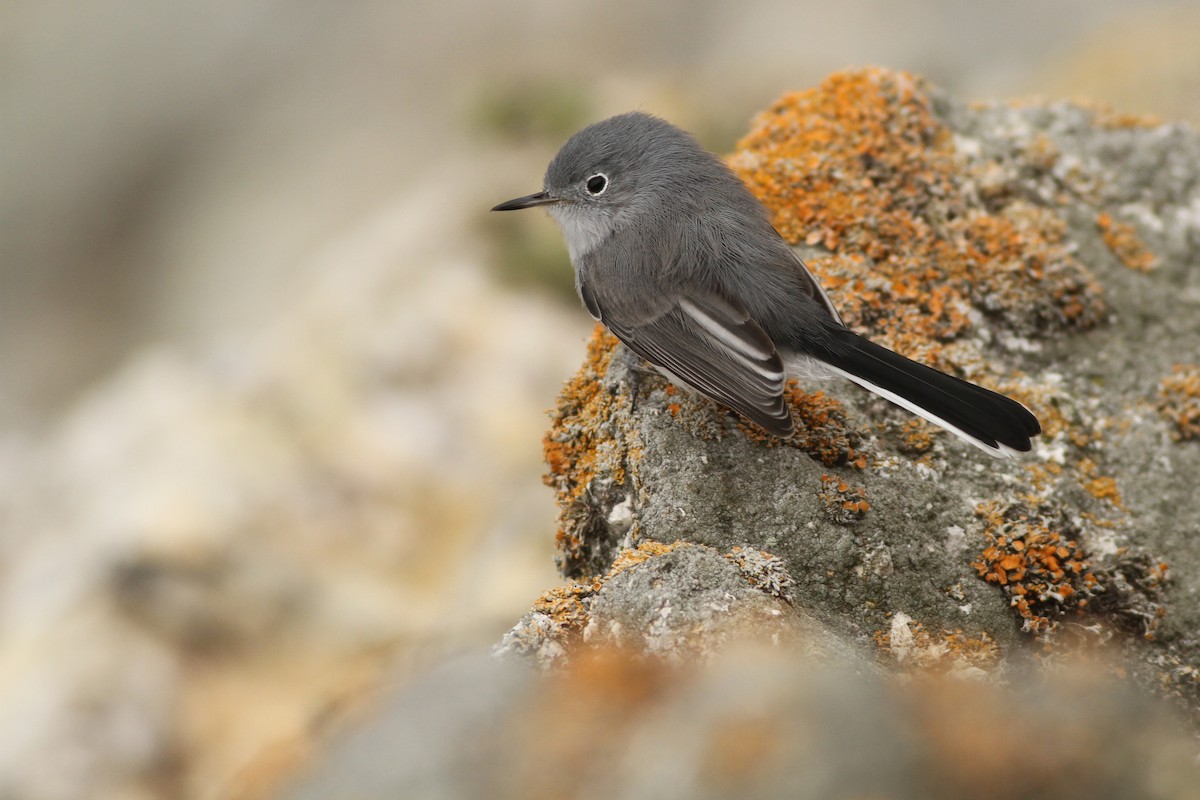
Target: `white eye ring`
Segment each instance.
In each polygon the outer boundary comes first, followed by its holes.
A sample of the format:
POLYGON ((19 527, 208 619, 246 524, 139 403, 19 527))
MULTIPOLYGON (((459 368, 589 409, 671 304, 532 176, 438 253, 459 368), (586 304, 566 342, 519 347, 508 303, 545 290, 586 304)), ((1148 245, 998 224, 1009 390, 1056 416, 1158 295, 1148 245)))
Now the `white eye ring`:
POLYGON ((608 187, 609 181, 608 177, 603 173, 596 173, 586 179, 585 186, 586 190, 593 196, 598 196, 604 193, 608 187), (593 183, 599 179, 598 188, 593 189, 593 183))

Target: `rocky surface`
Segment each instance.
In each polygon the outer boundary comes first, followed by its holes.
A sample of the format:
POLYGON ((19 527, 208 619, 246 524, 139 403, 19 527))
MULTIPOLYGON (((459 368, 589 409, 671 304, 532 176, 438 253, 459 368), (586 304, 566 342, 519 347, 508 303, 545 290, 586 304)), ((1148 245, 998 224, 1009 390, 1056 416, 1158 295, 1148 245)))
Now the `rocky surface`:
MULTIPOLYGON (((1045 431, 1032 455, 995 461, 852 386, 797 385, 790 398, 803 431, 787 443, 773 438, 706 400, 674 390, 599 329, 581 371, 563 393, 545 450, 560 505, 559 564, 580 607, 567 612, 544 598, 507 639, 503 649, 540 653, 588 646, 622 593, 660 610, 623 619, 620 641, 672 657, 685 645, 657 633, 664 626, 695 631, 690 650, 719 645, 701 595, 671 594, 656 600, 614 564, 633 549, 687 542, 723 555, 737 548, 772 560, 789 593, 784 610, 817 620, 838 638, 888 657, 897 618, 953 655, 989 653, 995 668, 1035 655, 1101 647, 1121 652, 1143 684, 1173 697, 1195 716, 1200 709, 1200 503, 1193 489, 1200 458, 1194 435, 1200 333, 1200 135, 1185 126, 1158 124, 1068 104, 966 106, 903 74, 876 70, 835 75, 814 90, 787 96, 759 116, 730 162, 774 213, 778 229, 800 249, 852 326, 893 348, 1019 398, 1041 418, 1045 431)), ((657 555, 635 569, 654 570, 657 555)))
POLYGON ((282 795, 290 800, 318 800, 331 797, 394 798, 622 798, 786 798, 883 797, 899 800, 941 800, 1052 797, 1070 800, 1184 800, 1197 797, 1200 774, 1191 758, 1194 748, 1160 704, 1090 668, 1080 668, 1049 679, 1027 679, 1018 693, 976 680, 925 678, 899 682, 862 671, 860 662, 828 654, 814 660, 785 647, 746 646, 744 642, 716 655, 701 668, 600 649, 582 655, 564 669, 541 677, 515 663, 464 658, 444 665, 390 700, 353 734, 330 746, 329 759, 282 795))
POLYGON ((550 498, 522 478, 537 469, 538 408, 579 357, 571 316, 499 290, 478 271, 481 254, 460 247, 462 222, 440 214, 475 177, 468 168, 379 213, 316 254, 262 329, 199 354, 166 347, 133 358, 47 431, 0 444, 0 518, 5 569, 0 648, 0 795, 16 797, 270 797, 289 774, 296 797, 764 796, 1195 797, 1194 746, 1171 713, 1195 711, 1197 674, 1197 431, 1200 294, 1196 133, 1069 104, 967 107, 906 75, 875 71, 839 75, 764 112, 732 161, 826 284, 853 325, 895 348, 1018 396, 1041 416, 1048 430, 1037 452, 1018 462, 996 462, 848 386, 800 386, 790 396, 803 433, 784 444, 662 381, 601 333, 562 396, 543 450, 559 510, 558 563, 570 583, 547 590, 497 648, 504 658, 458 660, 396 690, 368 716, 400 654, 468 629, 506 626, 540 581, 519 570, 550 498), (348 707, 360 728, 347 738, 322 738, 348 707))
POLYGON ((1032 455, 997 461, 850 386, 796 386, 789 397, 802 430, 783 443, 706 400, 677 391, 598 328, 581 370, 564 389, 545 446, 549 482, 559 500, 558 565, 569 583, 543 593, 496 649, 498 660, 450 664, 397 696, 295 784, 291 798, 324 798, 353 785, 366 796, 505 797, 1197 797, 1196 733, 1200 724, 1200 565, 1196 363, 1200 345, 1200 139, 1194 131, 1067 104, 966 106, 905 74, 873 70, 834 75, 814 90, 785 97, 759 117, 731 160, 828 287, 851 325, 892 347, 1018 397, 1040 416, 1046 431, 1032 455))

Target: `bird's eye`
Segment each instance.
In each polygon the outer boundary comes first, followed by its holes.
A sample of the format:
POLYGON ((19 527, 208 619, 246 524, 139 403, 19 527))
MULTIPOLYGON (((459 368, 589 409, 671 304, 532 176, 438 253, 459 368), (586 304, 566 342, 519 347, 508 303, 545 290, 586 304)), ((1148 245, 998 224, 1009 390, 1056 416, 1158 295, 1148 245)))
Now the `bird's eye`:
POLYGON ((587 191, 593 196, 597 196, 601 194, 606 190, 608 183, 607 176, 602 173, 598 173, 589 177, 586 182, 587 191))

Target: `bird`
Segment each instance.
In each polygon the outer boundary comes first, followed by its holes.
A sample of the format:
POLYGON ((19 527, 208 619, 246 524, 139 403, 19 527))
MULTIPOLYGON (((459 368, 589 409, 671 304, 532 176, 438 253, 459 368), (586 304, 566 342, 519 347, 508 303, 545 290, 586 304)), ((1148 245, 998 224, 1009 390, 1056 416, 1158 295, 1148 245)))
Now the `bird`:
POLYGON ((721 403, 775 435, 786 439, 794 432, 794 422, 783 395, 787 380, 840 376, 945 429, 991 455, 1009 457, 1029 451, 1042 426, 1032 412, 1013 399, 905 357, 849 329, 816 277, 772 225, 768 210, 723 161, 703 148, 691 134, 654 115, 633 111, 594 123, 573 134, 549 163, 541 191, 497 204, 493 212, 544 207, 561 229, 574 270, 576 290, 587 311, 633 351, 674 382, 721 403))

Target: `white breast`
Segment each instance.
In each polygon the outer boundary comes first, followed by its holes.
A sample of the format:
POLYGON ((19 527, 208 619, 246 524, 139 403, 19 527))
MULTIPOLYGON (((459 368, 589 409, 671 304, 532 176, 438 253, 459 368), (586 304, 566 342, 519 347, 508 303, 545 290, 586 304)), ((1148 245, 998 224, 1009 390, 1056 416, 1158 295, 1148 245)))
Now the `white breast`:
POLYGON ((568 203, 549 206, 549 211, 561 228, 572 262, 578 264, 579 259, 591 252, 611 235, 613 228, 611 220, 603 213, 581 213, 580 209, 568 203))

